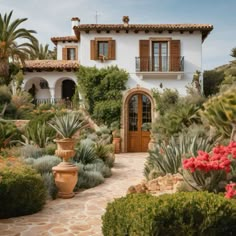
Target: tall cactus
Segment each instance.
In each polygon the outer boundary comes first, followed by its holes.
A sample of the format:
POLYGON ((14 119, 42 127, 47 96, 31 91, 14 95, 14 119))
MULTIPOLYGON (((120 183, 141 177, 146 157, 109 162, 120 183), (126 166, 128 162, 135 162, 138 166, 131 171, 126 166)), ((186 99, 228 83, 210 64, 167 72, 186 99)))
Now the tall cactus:
POLYGON ((204 111, 202 112, 203 116, 205 116, 211 125, 215 127, 224 135, 232 138, 230 139, 236 141, 236 88, 234 87, 219 95, 211 98, 204 104, 204 111))

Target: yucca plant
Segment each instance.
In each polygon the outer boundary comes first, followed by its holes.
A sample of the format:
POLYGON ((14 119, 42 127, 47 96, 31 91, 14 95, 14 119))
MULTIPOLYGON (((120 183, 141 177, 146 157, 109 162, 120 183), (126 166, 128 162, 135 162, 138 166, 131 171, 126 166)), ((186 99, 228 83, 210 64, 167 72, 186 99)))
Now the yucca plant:
POLYGON ((56 116, 51 120, 48 123, 52 128, 56 130, 59 135, 63 138, 72 138, 73 135, 79 130, 83 128, 87 125, 87 123, 84 119, 82 122, 80 115, 79 115, 75 113, 67 113, 64 115, 60 116, 56 116))

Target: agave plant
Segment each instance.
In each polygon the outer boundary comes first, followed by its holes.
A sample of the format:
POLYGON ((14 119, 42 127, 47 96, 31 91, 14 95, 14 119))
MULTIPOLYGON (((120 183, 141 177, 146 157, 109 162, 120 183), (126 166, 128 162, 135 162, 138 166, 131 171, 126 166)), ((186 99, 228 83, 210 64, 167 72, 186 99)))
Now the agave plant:
POLYGON ((63 138, 72 138, 73 135, 79 130, 83 128, 87 125, 87 122, 85 120, 81 121, 81 117, 78 114, 74 113, 67 113, 64 115, 60 116, 56 116, 48 123, 52 128, 56 130, 59 135, 63 138))
POLYGON ((196 135, 192 137, 190 135, 182 134, 176 139, 173 135, 167 144, 163 141, 156 145, 155 150, 149 151, 149 155, 145 164, 144 174, 147 179, 151 179, 157 175, 165 175, 168 173, 174 174, 180 172, 182 167, 182 158, 188 158, 192 156, 196 156, 199 150, 201 150, 209 152, 212 148, 214 144, 215 140, 211 142, 209 138, 205 137, 200 137, 196 135))

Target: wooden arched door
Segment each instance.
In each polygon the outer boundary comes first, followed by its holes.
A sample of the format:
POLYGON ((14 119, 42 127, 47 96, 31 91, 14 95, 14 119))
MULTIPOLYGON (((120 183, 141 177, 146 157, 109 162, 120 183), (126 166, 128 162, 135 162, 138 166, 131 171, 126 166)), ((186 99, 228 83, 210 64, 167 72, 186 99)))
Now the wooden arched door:
POLYGON ((150 132, 146 129, 145 128, 145 124, 147 123, 151 123, 151 102, 149 98, 145 95, 143 94, 135 94, 129 99, 128 104, 128 127, 127 148, 128 152, 146 152, 148 149, 148 144, 150 140, 150 132))

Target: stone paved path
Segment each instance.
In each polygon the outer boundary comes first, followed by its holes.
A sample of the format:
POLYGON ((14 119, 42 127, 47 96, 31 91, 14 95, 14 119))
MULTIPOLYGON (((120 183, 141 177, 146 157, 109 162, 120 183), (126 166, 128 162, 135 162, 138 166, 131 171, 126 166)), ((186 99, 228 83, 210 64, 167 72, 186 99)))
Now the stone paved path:
POLYGON ((143 170, 146 154, 147 153, 127 153, 125 154, 120 154, 116 155, 116 162, 112 171, 113 173, 112 177, 106 179, 105 183, 94 188, 79 192, 73 199, 57 199, 53 201, 49 201, 45 206, 43 210, 33 215, 7 219, 3 220, 0 220, 0 236, 46 236, 50 235, 69 236, 77 235, 82 236, 102 236, 101 227, 101 215, 104 214, 107 203, 118 197, 125 195, 127 190, 130 185, 138 184, 143 177, 143 170))

